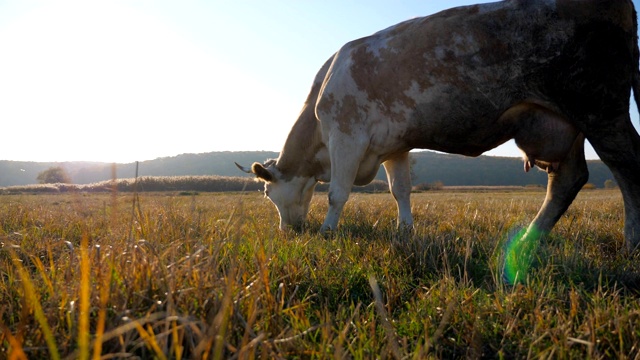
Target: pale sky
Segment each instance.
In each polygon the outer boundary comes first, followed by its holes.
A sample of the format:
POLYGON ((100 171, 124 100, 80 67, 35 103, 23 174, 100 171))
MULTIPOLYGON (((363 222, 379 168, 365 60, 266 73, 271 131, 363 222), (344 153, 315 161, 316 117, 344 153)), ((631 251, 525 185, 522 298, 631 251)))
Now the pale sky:
MULTIPOLYGON (((0 0, 0 119, 1 123, 0 160, 133 162, 186 153, 252 150, 279 151, 304 102, 315 74, 326 59, 345 43, 413 17, 427 15, 449 7, 475 3, 479 1, 375 0, 237 0, 180 0, 40 1, 0 0)), ((521 156, 512 143, 490 151, 490 155, 521 156)), ((635 109, 632 116, 637 127, 638 119, 635 109)), ((589 150, 588 158, 595 158, 593 151, 589 150)))

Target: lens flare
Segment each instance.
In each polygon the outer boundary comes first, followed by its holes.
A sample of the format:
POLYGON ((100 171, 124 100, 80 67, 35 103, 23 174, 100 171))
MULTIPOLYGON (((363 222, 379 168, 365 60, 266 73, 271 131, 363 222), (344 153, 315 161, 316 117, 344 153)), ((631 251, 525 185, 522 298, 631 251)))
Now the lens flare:
POLYGON ((503 274, 504 280, 511 285, 524 282, 528 274, 531 264, 533 256, 538 245, 538 241, 541 236, 541 232, 533 226, 528 229, 524 229, 520 231, 514 236, 507 241, 505 248, 503 274))

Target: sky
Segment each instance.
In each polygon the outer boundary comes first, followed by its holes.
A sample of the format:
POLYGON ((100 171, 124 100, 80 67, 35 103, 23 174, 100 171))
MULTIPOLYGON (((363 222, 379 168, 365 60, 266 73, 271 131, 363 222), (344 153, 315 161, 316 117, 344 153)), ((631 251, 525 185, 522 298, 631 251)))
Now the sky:
MULTIPOLYGON (((0 0, 0 160, 33 161, 77 161, 132 162, 182 154, 218 151, 279 151, 305 100, 316 72, 327 59, 345 43, 414 17, 428 15, 446 8, 479 2, 475 0, 352 0, 208 0, 103 0, 0 0)), ((510 142, 485 154, 520 157, 520 151, 510 142)), ((587 158, 597 158, 592 149, 587 149, 587 158)), ((638 127, 638 114, 633 110, 634 124, 638 127)))

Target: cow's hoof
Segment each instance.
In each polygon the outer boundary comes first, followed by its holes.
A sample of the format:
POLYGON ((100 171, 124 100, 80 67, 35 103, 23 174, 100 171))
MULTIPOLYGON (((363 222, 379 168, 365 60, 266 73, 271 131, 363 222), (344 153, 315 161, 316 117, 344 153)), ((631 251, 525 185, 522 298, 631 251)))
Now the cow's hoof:
POLYGON ((322 226, 319 231, 322 236, 326 239, 328 239, 332 237, 335 231, 330 227, 326 226, 322 226))

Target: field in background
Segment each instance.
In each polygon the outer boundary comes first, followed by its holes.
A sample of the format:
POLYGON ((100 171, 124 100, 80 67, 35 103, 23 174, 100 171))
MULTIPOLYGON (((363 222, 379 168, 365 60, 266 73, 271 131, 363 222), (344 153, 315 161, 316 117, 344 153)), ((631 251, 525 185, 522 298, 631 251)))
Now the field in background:
POLYGON ((258 193, 179 196, 160 193, 23 195, 0 195, 0 352, 19 358, 87 358, 91 356, 178 358, 376 358, 519 358, 536 357, 567 358, 636 358, 640 350, 640 261, 624 253, 622 200, 618 190, 583 191, 551 233, 533 249, 533 263, 523 284, 511 286, 503 281, 504 250, 509 239, 534 218, 545 192, 465 192, 441 191, 413 194, 415 233, 406 238, 395 233, 395 204, 389 194, 354 194, 347 205, 339 230, 327 239, 317 233, 326 210, 326 193, 313 198, 308 231, 302 234, 277 232, 278 217, 274 207, 258 193))

